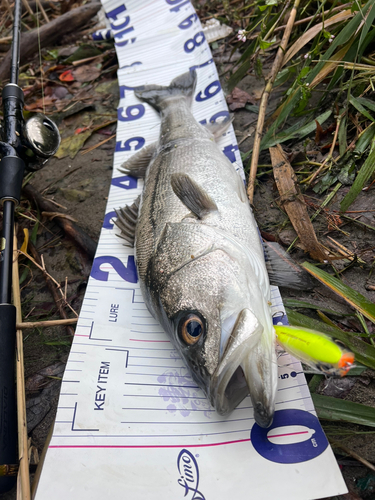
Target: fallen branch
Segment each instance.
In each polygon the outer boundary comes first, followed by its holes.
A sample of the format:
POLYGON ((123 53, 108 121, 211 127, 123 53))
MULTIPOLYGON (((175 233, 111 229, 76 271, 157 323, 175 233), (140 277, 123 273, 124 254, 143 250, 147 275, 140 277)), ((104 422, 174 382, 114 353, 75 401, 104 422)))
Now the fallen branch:
POLYGON ((284 58, 286 48, 291 34, 300 0, 295 0, 293 7, 290 14, 282 40, 280 44, 268 79, 260 101, 258 120, 255 135, 252 157, 249 176, 247 192, 251 205, 253 200, 259 155, 261 139, 264 125, 266 110, 269 96, 272 90, 273 84, 280 69, 284 58))
POLYGON ((308 214, 305 202, 298 186, 298 182, 293 168, 287 160, 280 145, 269 149, 274 172, 274 176, 279 193, 282 207, 286 211, 291 222, 303 246, 312 258, 321 262, 327 261, 327 257, 323 251, 318 241, 312 224, 308 214))
MULTIPOLYGON (((21 64, 24 64, 38 52, 38 37, 40 40, 40 44, 43 46, 49 45, 61 39, 61 34, 64 33, 64 35, 75 31, 80 27, 87 23, 97 12, 101 7, 100 2, 94 2, 74 9, 46 24, 38 30, 34 30, 27 33, 22 33, 20 46, 21 64)), ((9 50, 2 62, 0 66, 0 80, 2 81, 8 78, 10 74, 11 50, 9 50)))
MULTIPOLYGON (((93 259, 95 255, 97 244, 77 224, 63 217, 56 216, 53 220, 63 229, 66 235, 73 239, 88 256, 93 259)), ((47 200, 43 198, 41 194, 29 183, 23 188, 22 193, 27 199, 37 205, 41 212, 55 212, 55 208, 53 204, 47 200)))

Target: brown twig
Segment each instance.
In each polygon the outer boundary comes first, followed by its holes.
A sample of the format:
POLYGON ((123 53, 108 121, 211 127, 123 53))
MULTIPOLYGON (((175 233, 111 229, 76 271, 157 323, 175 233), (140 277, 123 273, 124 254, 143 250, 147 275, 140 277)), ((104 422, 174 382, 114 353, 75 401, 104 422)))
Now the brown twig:
POLYGON ((78 320, 78 318, 67 318, 69 319, 55 320, 42 321, 32 322, 23 322, 17 323, 16 328, 22 330, 32 328, 37 328, 41 327, 41 328, 57 326, 64 326, 69 325, 76 324, 78 320))
POLYGON ((339 448, 349 455, 370 469, 370 470, 375 471, 375 466, 355 452, 351 450, 344 445, 330 439, 330 442, 332 446, 339 448))
POLYGON ((46 22, 49 23, 50 21, 44 9, 40 0, 36 0, 36 4, 41 12, 46 22))
POLYGON ((251 204, 253 203, 253 199, 257 170, 257 166, 260 150, 260 146, 264 123, 268 99, 272 90, 273 84, 281 66, 284 56, 285 50, 289 41, 300 0, 295 0, 284 34, 276 55, 272 68, 271 73, 268 79, 260 102, 258 119, 253 149, 247 193, 251 204))
POLYGON ((81 155, 83 155, 88 153, 99 147, 115 137, 116 137, 116 134, 114 134, 95 145, 81 152, 81 155))
MULTIPOLYGON (((73 241, 87 254, 89 258, 93 259, 94 257, 97 245, 77 224, 63 217, 54 216, 54 222, 58 224, 73 241)), ((55 208, 52 203, 42 197, 40 193, 29 183, 23 188, 22 193, 26 198, 37 205, 42 212, 55 212, 55 208)))
POLYGON ((24 7, 33 18, 34 16, 34 15, 33 11, 30 6, 28 0, 22 0, 23 5, 24 7))
MULTIPOLYGON (((17 390, 17 409, 18 431, 19 467, 19 480, 21 487, 20 496, 21 500, 31 500, 29 471, 28 446, 25 388, 23 345, 23 340, 22 331, 16 327, 16 368, 17 390)), ((19 282, 18 255, 16 234, 14 232, 13 268, 12 278, 13 294, 13 302, 16 308, 16 320, 18 324, 22 322, 21 302, 19 282)))
POLYGON ((336 128, 332 144, 329 153, 321 165, 312 175, 312 176, 307 179, 306 178, 303 182, 308 184, 309 185, 311 184, 318 175, 323 169, 326 164, 333 156, 334 148, 335 148, 339 130, 340 126, 341 120, 342 115, 337 118, 336 128))
MULTIPOLYGON (((58 309, 60 317, 65 320, 69 319, 67 313, 64 308, 64 302, 63 295, 58 294, 57 288, 61 288, 59 284, 48 274, 44 266, 43 269, 43 262, 36 249, 33 244, 29 241, 29 249, 34 259, 34 262, 42 271, 46 281, 46 283, 51 294, 58 309)), ((67 325, 67 330, 70 335, 74 337, 74 329, 67 325)))

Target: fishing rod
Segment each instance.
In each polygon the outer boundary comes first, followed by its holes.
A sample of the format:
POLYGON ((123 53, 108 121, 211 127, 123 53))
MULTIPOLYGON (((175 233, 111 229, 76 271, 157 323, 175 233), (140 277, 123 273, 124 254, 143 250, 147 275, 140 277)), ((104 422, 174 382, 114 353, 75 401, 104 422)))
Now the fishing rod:
MULTIPOLYGON (((12 272, 14 219, 15 209, 20 201, 23 178, 25 171, 35 171, 43 167, 46 162, 58 149, 60 142, 60 137, 57 125, 44 115, 38 113, 25 122, 23 115, 24 96, 22 90, 18 85, 22 7, 21 0, 15 0, 14 13, 13 36, 11 52, 10 82, 4 86, 2 93, 3 113, 3 125, 1 133, 0 152, 2 158, 0 162, 0 205, 3 211, 3 223, 0 238, 0 465, 18 464, 17 435, 17 417, 15 387, 15 351, 16 329, 16 308, 12 303, 12 272)), ((0 493, 7 491, 15 485, 14 477, 0 477, 0 493)))

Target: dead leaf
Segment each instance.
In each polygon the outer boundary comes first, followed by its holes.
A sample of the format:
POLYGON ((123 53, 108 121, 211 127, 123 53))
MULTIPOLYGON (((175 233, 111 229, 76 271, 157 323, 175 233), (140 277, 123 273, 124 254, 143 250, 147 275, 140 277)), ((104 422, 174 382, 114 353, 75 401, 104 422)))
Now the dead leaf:
POLYGON ((81 127, 76 129, 74 133, 75 133, 75 135, 82 133, 88 130, 89 130, 90 127, 88 126, 84 127, 81 127))
POLYGON ((287 159, 280 145, 275 147, 269 148, 274 175, 277 187, 280 194, 280 201, 288 216, 305 249, 312 258, 321 262, 327 261, 327 257, 323 251, 321 246, 317 239, 314 229, 307 211, 307 208, 302 195, 298 186, 298 182, 294 171, 287 159))
POLYGON ((319 122, 316 120, 315 119, 316 126, 315 143, 318 144, 320 143, 321 138, 323 134, 323 129, 319 122))
POLYGON ((89 137, 92 135, 93 131, 92 130, 88 130, 77 135, 66 137, 62 140, 59 148, 55 155, 58 158, 63 158, 69 155, 71 159, 73 159, 89 137))
POLYGON ((228 106, 231 111, 238 109, 244 108, 247 103, 256 104, 256 100, 250 95, 246 92, 242 90, 237 87, 235 87, 233 91, 226 98, 228 106))
POLYGON ((101 72, 101 70, 96 67, 97 66, 93 64, 89 65, 83 65, 79 67, 73 71, 74 78, 78 81, 82 83, 84 82, 88 82, 92 81, 96 79, 100 76, 101 72))
POLYGON ((297 53, 310 41, 319 33, 325 28, 342 21, 348 19, 354 15, 350 10, 346 10, 333 16, 329 19, 323 22, 319 23, 311 28, 300 37, 290 48, 285 55, 282 66, 283 66, 297 53))
POLYGON ((56 99, 55 98, 46 96, 46 97, 38 99, 38 100, 32 103, 25 105, 24 108, 25 110, 30 111, 37 112, 35 111, 43 112, 44 108, 52 105, 56 99))
POLYGON ((68 70, 64 72, 59 76, 60 81, 69 82, 71 82, 75 80, 74 76, 73 75, 72 70, 68 70))

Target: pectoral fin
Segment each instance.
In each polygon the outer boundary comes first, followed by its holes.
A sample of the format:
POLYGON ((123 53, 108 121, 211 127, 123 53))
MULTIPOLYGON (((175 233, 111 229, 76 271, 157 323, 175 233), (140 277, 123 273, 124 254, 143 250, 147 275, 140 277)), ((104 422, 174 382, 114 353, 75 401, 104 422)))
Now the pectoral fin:
POLYGON ((196 215, 201 220, 211 212, 218 210, 216 203, 212 199, 205 190, 198 185, 193 179, 186 174, 180 173, 174 173, 171 177, 171 185, 174 192, 184 205, 196 215))
POLYGON ((270 282, 272 285, 284 287, 297 290, 310 290, 314 287, 314 283, 306 271, 297 264, 283 249, 278 243, 268 242, 263 242, 266 259, 266 266, 268 273, 270 282))
POLYGON ((115 211, 117 215, 117 219, 115 222, 116 226, 121 230, 121 234, 117 236, 123 239, 127 242, 126 246, 134 246, 136 225, 138 216, 139 207, 140 199, 139 195, 132 205, 128 206, 127 204, 125 207, 115 211))
POLYGON ((133 155, 130 159, 123 163, 119 169, 121 172, 136 178, 144 178, 148 167, 155 152, 157 147, 157 143, 152 143, 133 155))

